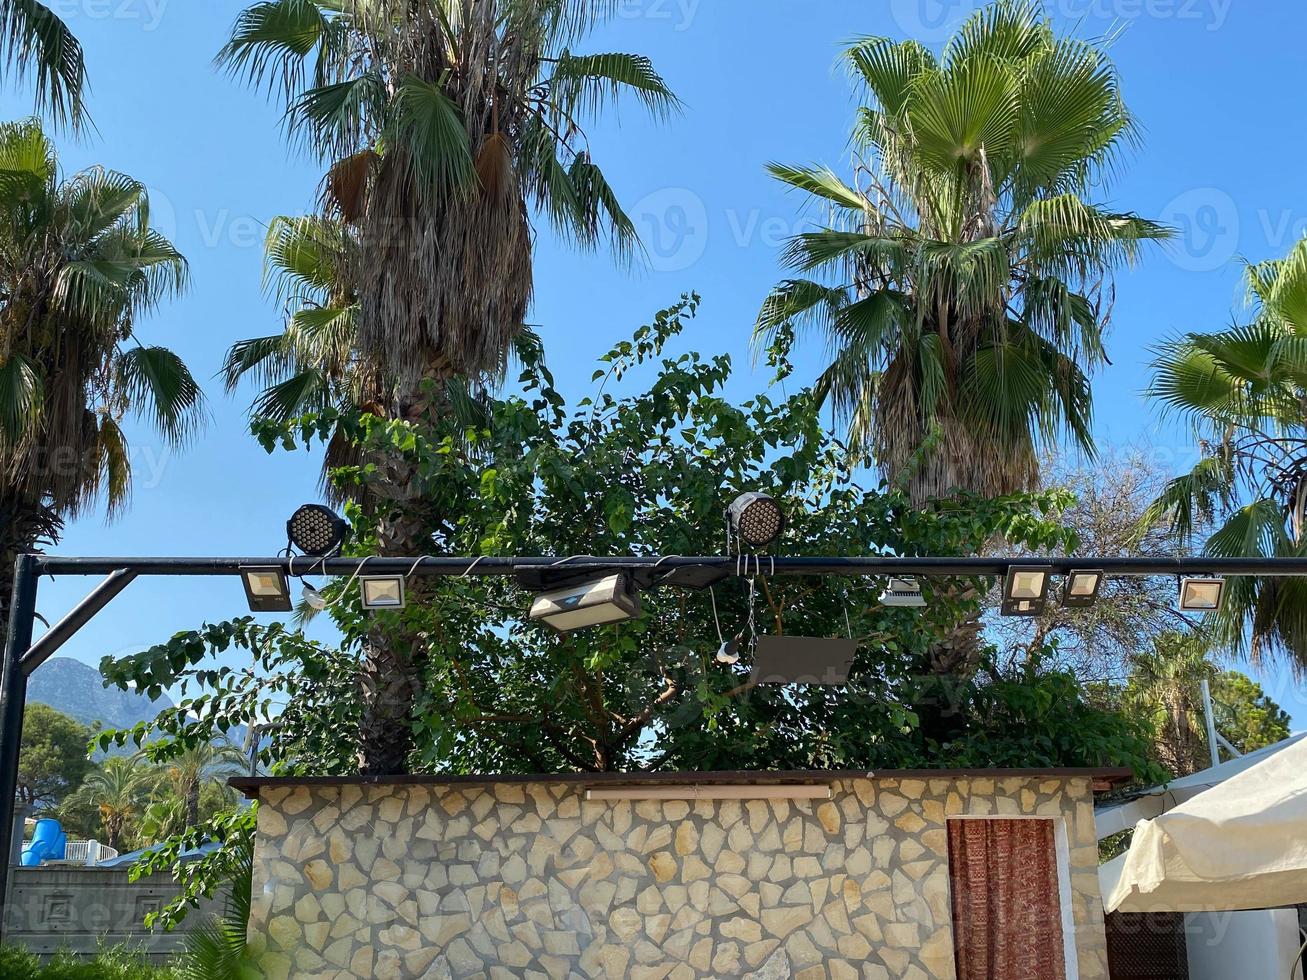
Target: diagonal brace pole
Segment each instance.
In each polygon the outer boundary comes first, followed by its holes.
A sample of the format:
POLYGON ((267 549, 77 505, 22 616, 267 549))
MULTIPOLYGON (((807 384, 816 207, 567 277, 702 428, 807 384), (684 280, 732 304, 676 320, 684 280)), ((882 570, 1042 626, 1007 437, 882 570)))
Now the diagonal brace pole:
POLYGON ((118 569, 110 574, 72 610, 35 642, 18 663, 25 677, 29 676, 52 656, 102 609, 137 577, 137 572, 125 569, 118 569))

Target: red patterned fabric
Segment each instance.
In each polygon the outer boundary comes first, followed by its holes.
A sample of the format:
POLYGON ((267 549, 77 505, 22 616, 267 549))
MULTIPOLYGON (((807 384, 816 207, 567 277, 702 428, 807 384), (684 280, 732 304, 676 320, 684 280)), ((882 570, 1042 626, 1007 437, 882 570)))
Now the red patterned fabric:
POLYGON ((1054 825, 1052 821, 968 819, 948 822, 953 921, 958 980, 1066 980, 1054 825))

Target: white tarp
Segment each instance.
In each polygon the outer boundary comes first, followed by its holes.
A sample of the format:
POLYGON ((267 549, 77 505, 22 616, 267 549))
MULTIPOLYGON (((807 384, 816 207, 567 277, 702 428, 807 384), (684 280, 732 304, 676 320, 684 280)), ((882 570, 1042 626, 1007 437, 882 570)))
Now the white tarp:
POLYGON ((1139 821, 1116 883, 1104 893, 1106 911, 1140 912, 1159 911, 1195 912, 1277 908, 1307 903, 1307 740, 1300 740, 1253 766, 1204 791, 1154 819, 1139 821))

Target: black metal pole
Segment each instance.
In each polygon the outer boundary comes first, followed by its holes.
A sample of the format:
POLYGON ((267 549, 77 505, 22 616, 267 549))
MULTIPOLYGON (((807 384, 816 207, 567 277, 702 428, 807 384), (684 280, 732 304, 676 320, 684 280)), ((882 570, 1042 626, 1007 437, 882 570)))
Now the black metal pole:
POLYGON ((8 894, 11 874, 10 859, 14 826, 18 771, 28 675, 23 672, 20 661, 31 646, 35 615, 38 576, 36 555, 20 555, 16 561, 8 631, 0 680, 0 857, 4 865, 4 873, 0 875, 0 941, 4 938, 9 909, 8 894))
POLYGON ((32 644, 19 663, 24 675, 29 676, 45 662, 137 577, 137 573, 120 569, 109 575, 69 613, 32 644))
POLYGON ((117 571, 132 572, 140 576, 233 576, 250 567, 279 568, 292 575, 402 574, 423 577, 510 577, 523 570, 587 571, 713 569, 732 575, 884 577, 889 576, 1004 576, 1010 566, 1041 566, 1060 576, 1075 570, 1099 570, 1109 576, 1210 575, 1277 577, 1307 577, 1307 558, 1113 558, 1095 557, 1059 558, 1019 557, 792 557, 676 556, 654 557, 615 556, 529 557, 378 557, 321 559, 309 557, 161 557, 157 558, 40 556, 35 559, 38 575, 109 575, 117 571))

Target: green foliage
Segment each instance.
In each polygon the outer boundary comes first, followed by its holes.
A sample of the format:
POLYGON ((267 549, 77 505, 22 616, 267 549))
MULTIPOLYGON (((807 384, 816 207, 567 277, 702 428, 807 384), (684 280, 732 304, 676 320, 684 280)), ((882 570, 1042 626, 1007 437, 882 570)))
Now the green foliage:
MULTIPOLYGON (((1282 260, 1248 265, 1245 272, 1252 306, 1251 321, 1216 333, 1190 333, 1157 347, 1150 395, 1165 415, 1181 418, 1192 426, 1203 454, 1197 465, 1165 486, 1141 522, 1141 533, 1158 525, 1169 529, 1185 542, 1205 533, 1203 553, 1217 557, 1303 557, 1307 552, 1307 433, 1302 406, 1307 398, 1307 318, 1302 297, 1307 294, 1307 241, 1302 241, 1282 260)), ((1209 619, 1221 643, 1256 659, 1286 656, 1298 670, 1307 669, 1307 582, 1298 578, 1228 578, 1224 608, 1209 619)))
POLYGON ((79 786, 86 775, 93 767, 87 756, 86 745, 90 734, 88 729, 73 719, 44 704, 34 703, 28 706, 24 716, 17 787, 19 799, 26 805, 48 806, 57 802, 79 786))
POLYGON ((59 953, 43 965, 27 949, 11 946, 0 946, 0 976, 9 980, 178 980, 178 974, 172 967, 154 967, 144 955, 126 947, 105 947, 93 958, 78 956, 70 952, 59 953))
MULTIPOLYGON (((326 586, 331 612, 345 638, 344 651, 329 650, 282 626, 260 627, 245 619, 208 626, 101 668, 112 682, 151 693, 183 680, 188 692, 154 727, 166 737, 151 749, 164 756, 233 726, 260 722, 274 702, 290 706, 270 728, 260 755, 265 768, 288 772, 353 772, 352 731, 358 720, 358 652, 371 628, 425 636, 428 650, 415 719, 419 770, 458 772, 663 768, 787 768, 928 764, 954 752, 919 738, 913 708, 923 696, 949 699, 977 726, 997 715, 1011 728, 1009 741, 991 743, 995 758, 1015 759, 1019 732, 1035 732, 1051 700, 1021 703, 1019 688, 956 680, 957 690, 931 690, 924 659, 933 636, 978 612, 990 582, 927 583, 933 602, 922 613, 879 607, 874 582, 763 577, 756 584, 757 631, 860 638, 860 652, 849 688, 752 688, 747 665, 723 666, 714 657, 724 635, 750 638, 747 590, 732 582, 706 594, 651 587, 640 620, 563 637, 524 619, 525 595, 511 582, 479 578, 444 580, 403 611, 364 615, 348 582, 326 586), (210 668, 208 656, 236 648, 251 650, 257 670, 210 668)), ((493 401, 485 430, 440 432, 412 423, 326 410, 287 424, 257 421, 256 430, 269 449, 347 432, 365 461, 378 446, 412 466, 415 493, 431 504, 431 552, 455 554, 709 554, 721 550, 721 508, 738 490, 768 489, 793 517, 782 549, 811 556, 869 553, 912 555, 973 553, 997 538, 1025 550, 1075 547, 1057 517, 1070 501, 1058 492, 987 500, 963 495, 918 510, 896 489, 867 490, 857 484, 843 448, 821 425, 818 400, 810 390, 731 403, 722 393, 731 375, 730 359, 667 352, 698 308, 689 295, 602 356, 594 394, 569 410, 538 354, 526 353, 518 394, 493 401), (634 378, 643 367, 656 371, 647 387, 634 378)), ((1130 748, 1097 731, 1077 749, 1087 724, 1072 724, 1033 746, 1034 758, 1107 761, 1130 748)), ((382 477, 366 463, 334 471, 341 484, 365 485, 382 477)), ((355 548, 370 554, 374 516, 355 509, 355 548)), ((147 735, 144 729, 103 735, 104 744, 147 735)))
MULTIPOLYGON (((1039 659, 1008 675, 991 665, 980 678, 932 676, 927 657, 934 638, 976 618, 993 583, 981 580, 925 582, 931 605, 920 611, 881 608, 876 581, 762 576, 750 586, 733 579, 703 593, 649 585, 639 620, 563 636, 524 618, 529 595, 513 581, 479 577, 410 582, 410 604, 404 610, 366 614, 354 582, 337 580, 322 587, 344 641, 340 650, 315 643, 293 628, 238 619, 183 633, 130 657, 106 660, 100 669, 110 682, 150 694, 181 684, 183 696, 153 724, 101 736, 103 745, 135 741, 163 760, 241 725, 260 725, 259 766, 273 774, 357 772, 363 648, 376 631, 422 638, 413 727, 415 771, 523 773, 589 770, 858 768, 1007 765, 1131 765, 1148 775, 1147 743, 1127 722, 1087 705, 1070 675, 1046 670, 1039 659), (848 686, 750 686, 750 642, 755 632, 858 638, 860 648, 848 686), (958 719, 957 732, 946 740, 923 734, 915 712, 922 702, 946 706, 958 719), (729 667, 715 657, 723 639, 742 638, 744 661, 729 667), (250 665, 214 667, 212 656, 248 650, 250 665)), ((422 532, 429 553, 462 555, 713 554, 722 550, 722 510, 736 492, 762 488, 775 495, 792 517, 780 550, 807 556, 972 554, 992 544, 1033 551, 1076 548, 1059 517, 1071 499, 1060 491, 986 499, 963 494, 916 509, 899 489, 860 487, 843 446, 821 424, 819 400, 811 390, 761 394, 737 404, 723 395, 732 373, 731 359, 670 350, 699 307, 689 295, 605 353, 594 376, 595 393, 569 408, 537 350, 523 350, 519 393, 487 401, 487 425, 464 428, 448 416, 444 428, 330 408, 287 422, 257 419, 253 428, 269 451, 342 437, 357 448, 357 463, 331 471, 344 493, 387 479, 369 460, 401 460, 429 519, 422 532)), ((162 869, 207 835, 245 845, 254 828, 250 811, 237 811, 168 842, 147 865, 162 869)), ((225 849, 212 859, 178 867, 191 898, 220 883, 225 849)), ((356 554, 374 554, 376 525, 388 512, 351 506, 356 554)))
POLYGON ((1092 203, 1135 134, 1106 45, 1058 36, 1034 0, 994 0, 969 18, 938 59, 917 42, 861 37, 842 57, 865 99, 853 137, 860 158, 855 188, 827 168, 772 164, 772 176, 806 195, 832 217, 830 226, 792 238, 783 259, 797 277, 780 282, 761 308, 755 328, 760 339, 789 341, 800 330, 816 330, 832 356, 816 388, 848 425, 853 450, 873 458, 889 478, 909 486, 916 504, 960 488, 993 496, 1034 485, 1037 449, 1065 436, 1092 453, 1090 372, 1106 362, 1104 336, 1111 309, 1111 274, 1169 231, 1154 222, 1092 203))
POLYGON ((1217 730, 1240 751, 1246 754, 1276 743, 1290 737, 1291 716, 1266 694, 1258 683, 1240 672, 1227 670, 1218 674, 1213 680, 1211 686, 1217 730))
POLYGON ((88 120, 83 100, 87 84, 85 61, 81 43, 49 5, 33 0, 3 0, 0 4, 0 62, 19 78, 33 77, 38 110, 50 111, 56 121, 78 130, 88 120))
POLYGON ((188 935, 185 951, 177 967, 178 980, 260 980, 264 975, 246 956, 247 936, 252 887, 252 851, 237 846, 230 852, 236 858, 232 863, 210 870, 231 875, 227 912, 188 935))
POLYGON ((0 493, 6 519, 0 527, 0 557, 8 570, 16 553, 34 550, 41 541, 56 538, 64 520, 103 500, 111 517, 127 505, 131 487, 131 461, 124 421, 134 415, 152 426, 169 446, 181 445, 194 435, 204 418, 203 398, 193 377, 177 355, 161 347, 142 346, 134 332, 141 320, 186 287, 188 266, 182 254, 151 225, 149 196, 143 184, 127 175, 97 167, 63 178, 54 146, 35 120, 0 125, 0 345, 0 468, 5 474, 0 493))

